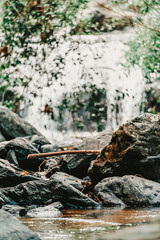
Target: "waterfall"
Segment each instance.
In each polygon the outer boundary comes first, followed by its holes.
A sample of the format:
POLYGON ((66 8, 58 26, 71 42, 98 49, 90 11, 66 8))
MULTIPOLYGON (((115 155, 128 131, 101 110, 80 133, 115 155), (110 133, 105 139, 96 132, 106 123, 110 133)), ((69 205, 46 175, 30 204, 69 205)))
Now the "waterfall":
MULTIPOLYGON (((127 42, 132 39, 135 33, 133 28, 127 28, 122 31, 116 31, 99 35, 91 35, 73 36, 59 47, 51 52, 46 48, 47 57, 44 63, 42 62, 44 68, 46 68, 46 74, 41 74, 28 64, 20 67, 21 75, 25 73, 25 77, 31 80, 28 88, 23 91, 25 101, 21 105, 20 115, 26 120, 32 124, 49 139, 54 142, 69 142, 69 138, 76 135, 77 137, 85 135, 94 134, 95 132, 72 132, 71 125, 72 118, 70 113, 66 110, 64 122, 65 128, 62 132, 58 131, 58 122, 54 120, 54 115, 58 115, 58 110, 56 107, 60 102, 64 93, 71 92, 76 88, 81 86, 86 83, 95 84, 102 88, 106 88, 107 114, 106 129, 115 130, 119 125, 140 114, 140 106, 142 101, 144 86, 144 81, 140 69, 136 68, 132 68, 128 76, 127 71, 122 65, 126 64, 125 62, 124 51, 128 49, 127 42), (60 74, 58 79, 48 84, 48 77, 51 78, 50 71, 54 68, 56 71, 56 58, 57 56, 62 58, 65 63, 64 69, 62 64, 61 70, 62 74, 60 74), (48 115, 45 110, 46 105, 48 108, 48 115)), ((42 61, 42 49, 40 45, 37 49, 37 59, 33 58, 30 58, 34 66, 42 61)), ((22 91, 21 87, 18 91, 22 91)))

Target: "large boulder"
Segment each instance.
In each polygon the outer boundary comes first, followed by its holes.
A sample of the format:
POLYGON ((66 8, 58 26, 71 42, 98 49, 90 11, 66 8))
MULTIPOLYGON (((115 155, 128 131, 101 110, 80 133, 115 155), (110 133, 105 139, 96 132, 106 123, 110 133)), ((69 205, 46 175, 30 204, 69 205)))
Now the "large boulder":
POLYGON ((98 197, 102 202, 103 206, 108 206, 106 207, 115 206, 127 206, 131 207, 140 206, 148 206, 150 205, 155 206, 159 206, 160 204, 160 184, 153 181, 130 175, 131 176, 116 177, 106 178, 101 181, 95 186, 94 190, 98 197))
POLYGON ((7 108, 3 106, 0 106, 0 131, 1 133, 5 138, 7 140, 13 139, 17 137, 22 137, 36 135, 42 136, 41 133, 38 132, 36 128, 35 128, 30 124, 22 119, 16 114, 7 108))
POLYGON ((2 210, 0 210, 0 240, 10 240, 8 239, 15 240, 40 240, 40 238, 34 233, 29 229, 17 220, 15 217, 8 213, 2 210))
POLYGON ((66 207, 81 207, 86 208, 91 207, 95 208, 100 207, 100 204, 96 202, 76 188, 71 185, 67 182, 62 179, 57 179, 52 180, 37 180, 19 184, 15 187, 11 187, 3 189, 0 190, 0 196, 6 205, 7 204, 13 204, 22 206, 37 205, 44 205, 48 203, 49 202, 54 202, 59 201, 66 207))
POLYGON ((21 183, 28 181, 36 180, 39 178, 30 175, 27 171, 22 171, 21 169, 17 168, 13 165, 10 164, 7 160, 1 159, 0 160, 0 188, 6 187, 15 186, 21 183))
POLYGON ((127 123, 123 125, 113 134, 112 139, 110 143, 104 147, 101 153, 90 168, 89 174, 95 184, 102 179, 106 177, 117 176, 122 176, 128 174, 134 175, 139 174, 148 179, 160 182, 160 161, 149 156, 157 156, 160 152, 160 116, 148 113, 140 116, 127 123))
MULTIPOLYGON (((97 154, 78 154, 76 155, 67 155, 67 156, 63 158, 63 160, 61 164, 61 171, 63 171, 67 173, 75 176, 81 178, 86 177, 88 174, 88 169, 90 165, 91 161, 95 160, 97 156, 97 154)), ((83 143, 72 148, 72 149, 79 150, 101 150, 106 144, 110 142, 112 134, 110 131, 103 131, 103 132, 97 135, 96 137, 92 138, 88 138, 83 141, 83 143)))

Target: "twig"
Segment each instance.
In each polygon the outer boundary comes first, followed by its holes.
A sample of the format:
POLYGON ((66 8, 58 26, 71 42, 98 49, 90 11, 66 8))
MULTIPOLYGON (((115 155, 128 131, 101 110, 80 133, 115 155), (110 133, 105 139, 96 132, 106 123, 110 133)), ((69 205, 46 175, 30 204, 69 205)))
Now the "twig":
POLYGON ((32 159, 41 157, 45 157, 59 155, 75 154, 95 154, 93 153, 98 154, 102 153, 101 152, 101 150, 73 150, 71 151, 65 151, 53 152, 47 153, 33 154, 29 154, 27 157, 27 159, 32 159))

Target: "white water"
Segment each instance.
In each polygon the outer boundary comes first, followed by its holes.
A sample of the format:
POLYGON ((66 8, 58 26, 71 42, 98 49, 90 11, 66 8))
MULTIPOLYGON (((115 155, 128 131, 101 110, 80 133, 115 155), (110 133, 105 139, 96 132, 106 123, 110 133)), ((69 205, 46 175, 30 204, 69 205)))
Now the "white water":
POLYGON ((140 69, 132 69, 131 73, 127 77, 126 71, 121 64, 125 64, 124 51, 128 49, 126 44, 133 36, 135 34, 134 29, 129 28, 122 31, 116 31, 99 36, 76 36, 72 37, 72 40, 67 42, 59 48, 50 53, 46 47, 47 59, 43 63, 41 53, 42 50, 40 46, 37 51, 37 62, 35 62, 34 59, 30 59, 34 66, 38 62, 42 62, 43 66, 42 67, 47 69, 48 74, 41 75, 29 66, 21 67, 21 73, 28 77, 32 78, 28 90, 23 90, 25 95, 25 102, 23 106, 21 106, 21 114, 23 118, 32 124, 52 141, 64 142, 68 143, 71 136, 82 136, 87 134, 85 133, 73 133, 71 129, 71 123, 72 119, 70 113, 66 111, 66 116, 64 124, 66 131, 61 133, 57 131, 58 123, 52 120, 50 116, 43 112, 46 104, 49 104, 54 111, 54 114, 58 114, 57 110, 55 106, 60 103, 63 93, 69 91, 74 91, 75 88, 87 82, 92 84, 96 83, 98 86, 105 87, 107 91, 107 98, 108 110, 107 114, 108 118, 105 128, 115 130, 119 125, 132 118, 139 115, 140 111, 140 105, 142 101, 144 84, 140 69), (47 87, 47 80, 50 75, 51 68, 56 68, 55 63, 55 57, 60 55, 64 57, 66 64, 63 77, 56 81, 53 81, 52 85, 47 87), (116 103, 119 109, 118 113, 113 109, 116 103), (65 52, 71 49, 70 53, 65 58, 65 52), (123 93, 125 93, 124 99, 121 98, 123 93), (120 100, 117 99, 119 95, 120 100))

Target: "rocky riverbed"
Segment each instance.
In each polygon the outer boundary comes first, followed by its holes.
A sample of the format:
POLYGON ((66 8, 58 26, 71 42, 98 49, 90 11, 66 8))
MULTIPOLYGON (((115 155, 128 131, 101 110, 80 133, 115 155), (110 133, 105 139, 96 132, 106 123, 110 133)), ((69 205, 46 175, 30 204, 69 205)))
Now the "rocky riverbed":
MULTIPOLYGON (((40 133, 32 126, 21 119, 7 108, 0 106, 0 128, 1 132, 0 155, 0 197, 1 215, 5 214, 6 211, 14 215, 20 216, 37 217, 54 217, 61 216, 65 209, 100 209, 114 207, 120 207, 125 208, 132 207, 160 207, 160 116, 151 114, 144 114, 123 125, 113 134, 107 131, 105 131, 92 139, 86 139, 82 144, 69 146, 54 146, 40 133), (92 154, 87 154, 52 157, 43 158, 27 159, 27 155, 54 151, 62 151, 67 149, 102 150, 100 155, 92 154)), ((10 215, 6 215, 6 219, 10 218, 10 215)), ((11 232, 7 232, 9 238, 11 232)), ((31 239, 22 237, 21 239, 31 239)))

